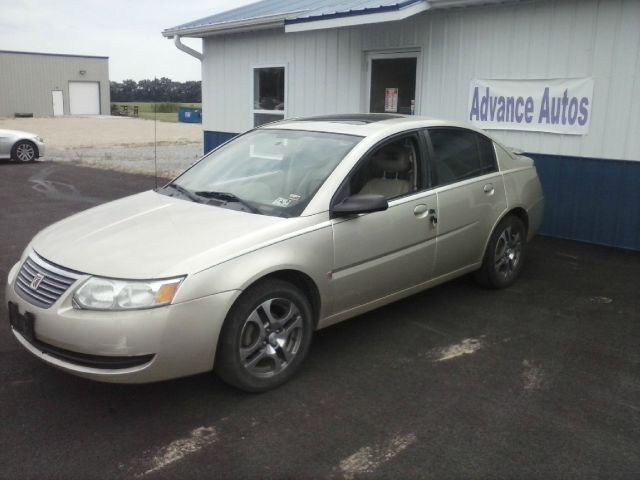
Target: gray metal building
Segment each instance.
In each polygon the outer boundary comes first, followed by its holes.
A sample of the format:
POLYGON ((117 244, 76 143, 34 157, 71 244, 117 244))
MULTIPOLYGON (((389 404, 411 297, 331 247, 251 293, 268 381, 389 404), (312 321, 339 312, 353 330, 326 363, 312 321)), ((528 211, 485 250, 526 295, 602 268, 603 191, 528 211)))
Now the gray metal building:
POLYGON ((0 117, 11 117, 17 114, 32 114, 36 116, 86 115, 110 114, 110 93, 108 63, 108 57, 9 51, 0 51, 0 117))

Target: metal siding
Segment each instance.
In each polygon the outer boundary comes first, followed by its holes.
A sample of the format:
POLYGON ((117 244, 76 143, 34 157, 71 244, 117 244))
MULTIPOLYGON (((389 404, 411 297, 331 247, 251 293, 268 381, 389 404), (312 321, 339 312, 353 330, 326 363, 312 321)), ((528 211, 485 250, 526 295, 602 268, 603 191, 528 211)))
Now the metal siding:
POLYGON ((64 113, 69 115, 69 100, 68 81, 96 81, 100 83, 100 93, 101 113, 108 114, 110 109, 110 92, 108 72, 108 59, 98 58, 0 52, 0 116, 13 116, 16 112, 25 113, 32 113, 36 116, 46 116, 53 115, 52 90, 62 90, 64 101, 64 113), (85 75, 78 74, 80 70, 86 71, 85 75))
POLYGON ((540 233, 558 237, 636 250, 640 249, 640 167, 637 162, 581 158, 534 154, 529 154, 534 160, 545 193, 545 217, 540 233))
MULTIPOLYGON (((249 69, 255 64, 284 63, 288 64, 288 116, 364 110, 367 106, 364 64, 365 52, 418 47, 422 52, 422 94, 416 110, 425 115, 455 119, 466 119, 469 83, 474 78, 549 78, 594 77, 594 101, 589 135, 580 136, 494 130, 494 135, 506 143, 530 151, 540 153, 640 161, 640 85, 640 2, 636 0, 541 0, 536 1, 428 11, 405 21, 285 35, 281 30, 205 38, 206 55, 203 73, 205 84, 215 84, 214 90, 225 92, 220 121, 227 118, 233 129, 238 131, 251 127, 247 95, 251 92, 249 69), (226 72, 224 79, 214 80, 218 67, 226 72), (247 35, 255 41, 253 49, 244 39, 247 35)), ((226 131, 225 125, 211 125, 212 130, 226 131)))
POLYGON ((363 57, 361 42, 362 35, 358 29, 342 29, 340 30, 318 31, 284 35, 281 31, 266 31, 208 38, 204 38, 203 85, 203 119, 205 131, 241 132, 252 127, 253 78, 251 70, 255 67, 270 65, 287 65, 287 116, 292 117, 328 113, 346 113, 360 110, 362 101, 363 57))
POLYGON ((416 110, 423 115, 466 120, 469 82, 474 78, 549 78, 594 77, 594 101, 589 134, 582 136, 494 130, 493 134, 507 144, 538 153, 640 161, 640 78, 640 2, 636 0, 542 0, 534 2, 428 11, 405 21, 321 31, 287 34, 279 30, 204 38, 205 56, 203 71, 206 105, 215 105, 216 123, 206 127, 218 131, 240 131, 250 127, 251 66, 274 63, 288 64, 288 96, 287 115, 292 116, 366 110, 365 54, 369 51, 419 48, 422 53, 422 94, 416 110), (217 101, 213 92, 225 92, 217 101))
MULTIPOLYGON (((419 30, 418 41, 423 53, 423 91, 420 112, 425 115, 455 119, 466 119, 469 81, 474 78, 544 78, 593 77, 595 81, 593 114, 589 135, 579 136, 493 130, 494 134, 506 143, 533 152, 629 160, 640 160, 640 142, 635 132, 640 131, 640 89, 638 78, 640 74, 640 2, 633 0, 599 2, 595 1, 557 0, 425 12, 414 18, 419 30)), ((371 26, 366 29, 365 50, 416 46, 410 39, 405 39, 402 45, 390 40, 398 38, 396 33, 412 26, 408 21, 371 26)))

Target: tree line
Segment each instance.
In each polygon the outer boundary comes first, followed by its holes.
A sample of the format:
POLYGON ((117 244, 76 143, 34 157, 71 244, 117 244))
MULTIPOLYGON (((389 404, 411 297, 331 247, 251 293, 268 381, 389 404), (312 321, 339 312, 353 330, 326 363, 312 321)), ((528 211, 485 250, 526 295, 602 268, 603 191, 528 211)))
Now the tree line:
POLYGON ((110 81, 111 102, 166 102, 201 103, 201 81, 195 81, 177 82, 165 77, 160 78, 140 80, 138 82, 128 79, 121 82, 110 81))

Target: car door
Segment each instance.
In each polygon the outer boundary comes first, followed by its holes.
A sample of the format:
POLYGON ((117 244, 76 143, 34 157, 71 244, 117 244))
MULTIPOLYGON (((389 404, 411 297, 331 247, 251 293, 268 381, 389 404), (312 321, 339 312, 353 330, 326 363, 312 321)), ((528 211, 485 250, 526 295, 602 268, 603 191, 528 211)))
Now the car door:
POLYGON ((424 142, 416 132, 393 139, 374 148, 353 170, 334 199, 334 203, 351 195, 360 193, 383 194, 388 198, 389 208, 384 211, 332 219, 334 241, 334 264, 331 284, 334 313, 339 313, 409 288, 423 282, 431 275, 435 258, 435 246, 436 228, 432 219, 437 200, 435 193, 423 190, 426 184, 423 158, 424 142), (397 147, 409 152, 411 159, 411 171, 381 171, 381 167, 391 170, 396 168, 379 157, 392 156, 397 147), (398 187, 397 181, 404 182, 398 187))
POLYGON ((465 268, 482 261, 486 243, 497 220, 507 207, 503 178, 498 169, 493 142, 482 134, 465 128, 438 127, 425 130, 430 153, 428 160, 431 181, 437 195, 437 211, 438 225, 437 256, 434 269, 434 276, 439 277, 465 268))
POLYGON ((10 158, 11 150, 14 143, 15 139, 13 134, 11 134, 7 131, 0 130, 0 158, 10 158))

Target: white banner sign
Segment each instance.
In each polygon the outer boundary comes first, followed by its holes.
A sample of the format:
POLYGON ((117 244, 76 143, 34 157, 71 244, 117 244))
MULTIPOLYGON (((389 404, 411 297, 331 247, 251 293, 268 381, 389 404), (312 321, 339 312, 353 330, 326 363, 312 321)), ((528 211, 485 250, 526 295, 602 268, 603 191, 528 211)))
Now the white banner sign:
POLYGON ((480 128, 487 129, 520 130, 567 134, 584 135, 588 133, 591 113, 593 90, 593 79, 589 78, 574 79, 526 80, 489 80, 475 79, 470 82, 468 120, 480 128))

